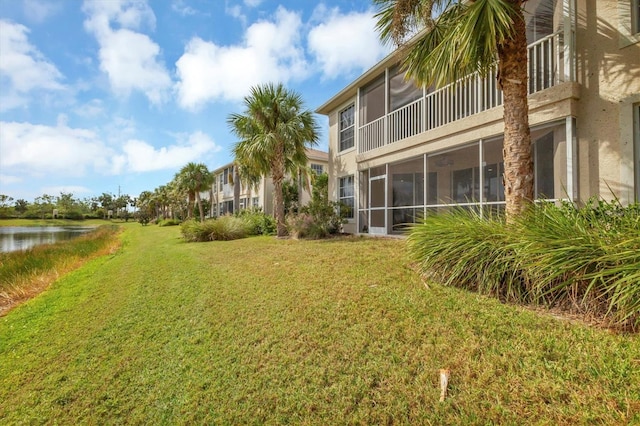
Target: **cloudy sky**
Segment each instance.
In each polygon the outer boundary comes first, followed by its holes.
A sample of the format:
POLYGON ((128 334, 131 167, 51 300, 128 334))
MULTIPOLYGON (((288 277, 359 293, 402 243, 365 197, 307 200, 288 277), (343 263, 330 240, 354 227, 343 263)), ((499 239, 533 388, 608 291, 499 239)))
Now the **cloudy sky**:
MULTIPOLYGON (((225 120, 231 112, 243 112, 242 101, 252 85, 278 81, 301 94, 308 109, 314 110, 389 52, 377 41, 371 1, 233 0, 0 0, 0 193, 30 201, 42 194, 59 195, 60 191, 73 193, 76 199, 120 191, 133 196, 169 182, 179 168, 190 161, 203 162, 212 170, 231 161, 231 147, 236 141, 225 120)), ((316 116, 323 131, 320 149, 327 150, 326 117, 316 116)))

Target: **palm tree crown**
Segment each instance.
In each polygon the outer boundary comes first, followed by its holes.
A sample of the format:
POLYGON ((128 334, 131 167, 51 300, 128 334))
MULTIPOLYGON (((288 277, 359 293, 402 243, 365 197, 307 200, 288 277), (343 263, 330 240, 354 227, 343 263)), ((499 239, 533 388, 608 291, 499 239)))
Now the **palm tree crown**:
POLYGON ((251 88, 250 95, 244 98, 245 112, 242 114, 231 114, 228 119, 231 129, 240 139, 233 148, 239 177, 245 182, 254 185, 264 176, 269 176, 273 179, 276 220, 277 220, 277 236, 287 235, 284 223, 284 206, 282 192, 282 182, 287 175, 296 176, 307 164, 306 148, 318 144, 318 127, 311 111, 304 110, 301 96, 295 92, 287 90, 282 84, 273 85, 272 83, 251 88))
POLYGON ((200 199, 200 192, 207 191, 213 182, 213 175, 203 163, 196 163, 190 162, 181 168, 181 170, 176 174, 175 178, 178 188, 187 194, 188 198, 188 206, 187 217, 190 218, 192 216, 194 200, 199 205, 200 220, 204 222, 204 211, 202 203, 200 199))

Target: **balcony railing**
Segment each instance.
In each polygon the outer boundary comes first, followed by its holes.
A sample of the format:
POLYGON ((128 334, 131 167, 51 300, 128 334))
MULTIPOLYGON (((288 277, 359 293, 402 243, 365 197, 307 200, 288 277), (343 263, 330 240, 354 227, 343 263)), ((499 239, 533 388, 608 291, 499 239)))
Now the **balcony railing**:
MULTIPOLYGON (((484 79, 476 73, 427 94, 419 99, 359 128, 358 132, 360 153, 364 153, 461 119, 502 105, 503 97, 496 80, 496 69, 492 69, 484 79)), ((562 32, 556 32, 539 40, 528 46, 528 58, 529 94, 534 93, 556 85, 563 81, 564 54, 562 32)))

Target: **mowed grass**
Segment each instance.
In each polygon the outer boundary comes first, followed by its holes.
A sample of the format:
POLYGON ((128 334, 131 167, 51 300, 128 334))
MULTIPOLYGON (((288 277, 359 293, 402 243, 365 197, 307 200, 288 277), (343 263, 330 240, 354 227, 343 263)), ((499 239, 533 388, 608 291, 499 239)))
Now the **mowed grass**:
POLYGON ((640 422, 640 341, 636 335, 623 335, 542 315, 461 290, 423 282, 408 265, 404 240, 350 238, 321 241, 278 240, 272 237, 258 237, 226 242, 184 243, 177 228, 131 225, 127 225, 119 253, 94 260, 56 282, 49 290, 0 319, 0 423, 119 424, 631 424, 640 422), (439 403, 439 368, 451 368, 449 394, 445 402, 439 403))

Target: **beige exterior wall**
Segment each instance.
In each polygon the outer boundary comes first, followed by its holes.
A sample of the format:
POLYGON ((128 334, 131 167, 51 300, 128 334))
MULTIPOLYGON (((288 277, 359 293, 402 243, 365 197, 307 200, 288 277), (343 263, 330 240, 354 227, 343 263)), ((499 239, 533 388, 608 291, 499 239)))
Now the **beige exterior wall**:
POLYGON ((606 199, 613 198, 609 186, 623 202, 634 202, 633 104, 640 102, 640 37, 622 33, 619 29, 630 28, 630 0, 579 0, 576 33, 576 49, 578 53, 577 79, 581 86, 581 93, 577 114, 577 131, 580 169, 579 186, 582 201, 593 195, 598 195, 606 199))
MULTIPOLYGON (((248 205, 245 208, 253 206, 253 198, 258 198, 258 205, 266 214, 274 215, 274 198, 273 194, 274 188, 271 178, 262 178, 259 183, 257 188, 250 189, 241 185, 239 199, 249 199, 248 205)), ((233 163, 229 163, 213 171, 216 176, 216 183, 213 187, 213 193, 214 201, 219 204, 225 202, 234 201, 234 185, 230 184, 225 184, 222 191, 219 190, 219 186, 218 179, 225 169, 232 167, 233 163)), ((314 164, 322 165, 325 171, 328 171, 328 154, 322 151, 312 150, 307 153, 309 160, 309 165, 314 164)), ((302 205, 308 203, 311 197, 309 192, 302 188, 300 195, 300 201, 302 205)), ((209 193, 203 193, 202 196, 209 200, 209 193)), ((234 206, 236 210, 239 206, 234 206)))
MULTIPOLYGON (((574 200, 584 202, 593 195, 608 199, 615 196, 625 203, 634 202, 636 190, 634 182, 634 134, 634 105, 640 104, 640 34, 631 35, 620 30, 630 21, 630 0, 575 0, 575 23, 566 20, 564 29, 575 28, 575 78, 529 96, 529 118, 532 129, 549 123, 564 122, 567 127, 553 131, 558 151, 564 154, 554 158, 554 168, 565 175, 569 167, 574 167, 574 200), (568 161, 565 154, 574 151, 574 158, 568 161), (573 135, 575 142, 565 140, 573 135)), ((357 154, 359 121, 358 100, 358 89, 376 78, 385 68, 393 65, 394 59, 390 56, 374 67, 320 108, 319 112, 329 116, 329 152, 330 198, 338 200, 338 178, 354 174, 356 198, 359 193, 359 171, 449 149, 475 141, 500 137, 504 131, 502 106, 494 108, 364 153, 357 154), (339 112, 356 103, 356 145, 354 149, 338 152, 339 140, 339 112)), ((556 194, 564 193, 570 183, 560 180, 555 183, 556 194)), ((356 232, 355 224, 345 226, 346 232, 356 232)), ((558 22, 562 18, 555 13, 554 20, 558 22)), ((566 0, 559 0, 558 11, 566 0)), ((565 40, 570 40, 571 34, 565 34, 565 40)), ((356 199, 356 206, 365 203, 356 199)))

